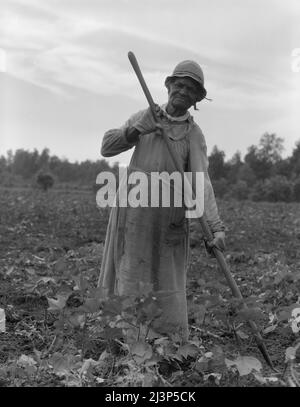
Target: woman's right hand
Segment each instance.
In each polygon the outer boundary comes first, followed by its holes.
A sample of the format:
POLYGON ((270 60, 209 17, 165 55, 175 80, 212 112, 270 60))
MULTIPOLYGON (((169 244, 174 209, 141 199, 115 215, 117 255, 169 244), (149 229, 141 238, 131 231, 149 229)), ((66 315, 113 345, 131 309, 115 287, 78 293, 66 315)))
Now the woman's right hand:
MULTIPOLYGON (((144 135, 155 132, 158 136, 162 134, 162 125, 156 121, 151 111, 150 106, 143 114, 141 117, 133 126, 135 128, 139 131, 141 135, 144 135)), ((162 113, 162 112, 161 108, 157 105, 155 105, 157 117, 161 117, 162 113)))

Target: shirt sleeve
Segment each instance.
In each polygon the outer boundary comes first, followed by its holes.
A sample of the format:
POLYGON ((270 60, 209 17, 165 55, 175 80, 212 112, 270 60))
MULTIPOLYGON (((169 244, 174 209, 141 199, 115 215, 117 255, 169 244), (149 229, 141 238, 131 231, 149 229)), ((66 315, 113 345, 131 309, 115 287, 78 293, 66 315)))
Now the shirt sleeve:
POLYGON ((138 112, 133 115, 127 120, 125 124, 118 129, 113 129, 109 130, 105 133, 102 141, 101 152, 102 156, 107 157, 111 157, 119 154, 130 149, 136 145, 139 141, 139 138, 136 142, 129 143, 126 137, 128 129, 134 125, 141 116, 143 114, 144 110, 138 112))
POLYGON ((219 216, 214 192, 208 172, 204 172, 204 213, 208 224, 212 232, 223 231, 225 230, 225 227, 219 216))
MULTIPOLYGON (((197 126, 197 134, 191 139, 190 158, 190 168, 192 172, 197 171, 203 172, 204 200, 204 215, 210 228, 212 232, 223 231, 225 230, 225 227, 219 216, 217 205, 214 192, 208 171, 208 167, 209 163, 207 155, 207 149, 205 139, 200 128, 197 126)), ((195 187, 193 184, 193 188, 195 192, 195 187)))

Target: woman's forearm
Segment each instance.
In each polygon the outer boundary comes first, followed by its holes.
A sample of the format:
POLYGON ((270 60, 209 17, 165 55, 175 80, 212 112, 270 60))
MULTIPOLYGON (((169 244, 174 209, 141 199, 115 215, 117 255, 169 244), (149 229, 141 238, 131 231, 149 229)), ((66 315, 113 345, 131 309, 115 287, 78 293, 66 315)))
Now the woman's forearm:
MULTIPOLYGON (((134 146, 138 140, 139 131, 135 129, 128 131, 128 129, 122 128, 120 129, 113 129, 106 132, 103 138, 101 150, 101 154, 105 157, 109 157, 117 155, 123 152, 128 150, 134 146)), ((128 128, 131 129, 133 128, 128 128)))
POLYGON ((129 127, 131 128, 128 128, 125 134, 125 136, 128 142, 131 143, 136 143, 138 141, 140 133, 140 131, 134 127, 129 127))

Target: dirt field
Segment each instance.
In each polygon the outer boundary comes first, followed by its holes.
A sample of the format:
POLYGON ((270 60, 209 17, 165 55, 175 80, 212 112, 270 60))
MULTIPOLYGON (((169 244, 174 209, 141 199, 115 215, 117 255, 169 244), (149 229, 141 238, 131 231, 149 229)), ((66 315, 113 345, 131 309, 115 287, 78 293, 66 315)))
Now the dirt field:
POLYGON ((85 304, 85 295, 96 287, 109 211, 96 209, 95 194, 83 192, 59 192, 54 190, 47 193, 37 191, 1 189, 0 198, 0 307, 6 312, 6 332, 0 334, 0 386, 109 386, 116 385, 229 386, 282 386, 290 384, 285 373, 287 348, 293 348, 299 336, 296 328, 292 329, 291 312, 300 302, 300 204, 237 202, 219 202, 220 214, 227 227, 227 245, 226 258, 243 295, 250 298, 251 315, 263 331, 266 345, 274 365, 281 374, 274 373, 266 364, 256 346, 245 321, 249 316, 242 314, 232 300, 230 292, 217 268, 215 260, 207 256, 197 228, 193 225, 191 236, 191 264, 188 273, 188 294, 191 334, 194 349, 189 348, 186 354, 167 351, 167 345, 160 360, 146 356, 150 345, 144 345, 141 359, 153 361, 145 367, 131 349, 132 360, 123 348, 115 325, 110 324, 110 331, 102 329, 99 335, 93 328, 95 310, 91 307, 84 318, 77 310, 85 304), (254 364, 253 372, 260 373, 258 378, 252 374, 242 374, 237 363, 231 369, 229 361, 236 361, 241 355, 250 358, 242 360, 254 364), (256 359, 263 366, 255 368, 256 359))

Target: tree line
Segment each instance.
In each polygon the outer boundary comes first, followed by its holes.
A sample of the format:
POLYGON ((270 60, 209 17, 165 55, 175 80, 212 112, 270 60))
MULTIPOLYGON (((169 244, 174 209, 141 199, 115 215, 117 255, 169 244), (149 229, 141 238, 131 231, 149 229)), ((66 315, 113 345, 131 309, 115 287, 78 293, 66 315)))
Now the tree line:
MULTIPOLYGON (((300 139, 296 144, 294 149, 289 157, 282 158, 284 140, 273 133, 264 133, 260 139, 258 145, 250 145, 243 159, 238 150, 229 161, 225 159, 225 152, 214 146, 209 156, 209 172, 217 198, 229 198, 274 201, 300 201, 300 139)), ((50 155, 49 149, 45 148, 40 154, 37 149, 30 151, 18 148, 14 153, 10 150, 7 154, 0 156, 0 185, 8 187, 17 186, 31 186, 39 184, 43 187, 43 180, 48 178, 49 186, 54 184, 67 188, 75 188, 96 189, 95 181, 98 174, 102 171, 111 171, 118 174, 118 162, 111 166, 107 160, 101 159, 95 161, 87 160, 80 162, 70 162, 65 158, 60 158, 55 155, 50 155)))
POLYGON ((247 152, 242 160, 240 152, 236 152, 230 160, 225 161, 225 153, 215 145, 209 157, 209 171, 216 195, 222 197, 241 199, 249 199, 257 201, 261 200, 268 201, 300 201, 300 139, 296 144, 290 157, 282 158, 282 153, 284 149, 283 139, 275 134, 265 133, 260 139, 258 145, 252 145, 248 147, 247 152))
POLYGON ((30 151, 22 149, 18 149, 13 153, 10 149, 5 156, 3 154, 0 158, 0 176, 1 174, 0 184, 7 187, 22 186, 31 186, 35 185, 38 177, 42 175, 48 175, 52 177, 55 185, 57 186, 74 188, 75 187, 88 189, 93 185, 99 172, 104 171, 112 171, 117 172, 118 168, 118 163, 112 166, 104 158, 96 161, 87 160, 80 162, 71 162, 65 158, 60 158, 55 155, 50 155, 49 149, 45 147, 40 154, 37 149, 30 151))

